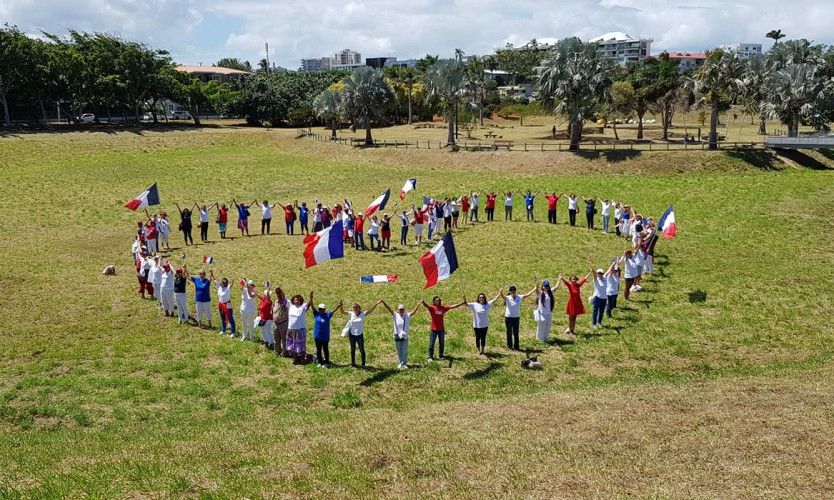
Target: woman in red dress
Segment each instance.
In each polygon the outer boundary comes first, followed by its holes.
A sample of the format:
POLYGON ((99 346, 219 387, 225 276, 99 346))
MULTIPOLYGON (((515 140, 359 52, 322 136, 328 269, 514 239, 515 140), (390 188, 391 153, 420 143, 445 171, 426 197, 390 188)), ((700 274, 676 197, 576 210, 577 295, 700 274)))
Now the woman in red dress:
POLYGON ((564 332, 575 336, 575 327, 577 315, 585 314, 584 304, 580 293, 580 288, 586 281, 590 277, 590 273, 581 279, 576 275, 572 276, 569 281, 560 276, 560 279, 567 289, 569 293, 569 297, 566 306, 566 314, 568 315, 569 327, 564 332))

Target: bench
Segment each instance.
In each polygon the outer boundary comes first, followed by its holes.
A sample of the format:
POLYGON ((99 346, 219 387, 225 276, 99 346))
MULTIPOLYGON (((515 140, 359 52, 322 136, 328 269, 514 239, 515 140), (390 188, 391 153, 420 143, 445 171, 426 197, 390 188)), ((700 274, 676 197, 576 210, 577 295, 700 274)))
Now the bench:
POLYGON ((486 144, 465 144, 465 149, 468 151, 485 151, 492 150, 494 149, 492 145, 486 144))
POLYGON ((499 148, 505 148, 509 151, 513 146, 514 144, 514 140, 509 140, 497 139, 493 141, 493 148, 497 150, 499 148))

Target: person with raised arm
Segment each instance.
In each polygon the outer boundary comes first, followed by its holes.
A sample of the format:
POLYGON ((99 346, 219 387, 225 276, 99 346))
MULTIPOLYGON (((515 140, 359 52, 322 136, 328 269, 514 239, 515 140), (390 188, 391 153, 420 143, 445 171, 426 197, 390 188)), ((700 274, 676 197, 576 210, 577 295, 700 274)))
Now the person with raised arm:
POLYGON ((518 295, 516 286, 512 284, 509 288, 509 294, 505 295, 502 289, 500 293, 504 301, 505 307, 505 319, 507 348, 510 350, 519 350, 520 310, 523 299, 532 295, 538 291, 538 282, 528 293, 518 295))
POLYGON ((276 356, 281 356, 290 357, 290 354, 287 350, 287 335, 289 327, 289 311, 290 303, 281 287, 274 288, 274 298, 272 311, 273 315, 273 326, 272 331, 274 346, 274 352, 276 356))
POLYGON ((183 209, 177 204, 175 204, 180 214, 179 230, 183 232, 185 245, 194 244, 192 233, 192 210, 196 205, 183 209))
POLYGON ((577 198, 575 194, 571 193, 568 197, 568 202, 569 222, 571 226, 575 226, 576 224, 577 202, 577 198))
POLYGON ((607 199, 603 199, 601 202, 601 207, 602 209, 601 216, 603 227, 602 232, 609 233, 611 210, 613 202, 607 199))
POLYGON ((513 215, 514 197, 512 192, 510 191, 505 193, 504 203, 505 221, 513 221, 513 215))
POLYGON ((595 214, 597 213, 596 204, 596 198, 590 197, 583 200, 585 204, 585 211, 587 228, 593 230, 594 226, 595 214))
POLYGON ((552 326, 552 315, 554 307, 554 293, 561 283, 557 282, 555 287, 551 289, 551 285, 548 280, 544 280, 541 285, 541 289, 537 290, 537 295, 536 308, 534 312, 534 318, 536 321, 536 336, 539 341, 544 342, 548 342, 552 326))
POLYGON ((487 221, 494 221, 494 214, 497 197, 497 194, 491 190, 486 196, 485 210, 487 217, 487 221))
POLYGON ((228 220, 228 216, 229 210, 226 204, 224 203, 218 205, 217 216, 216 221, 221 239, 225 239, 226 235, 228 220))
POLYGON ((526 221, 535 221, 534 212, 534 203, 535 199, 541 192, 532 193, 529 189, 524 196, 526 213, 526 221))
POLYGON ((434 352, 435 342, 439 341, 439 359, 445 359, 444 351, 445 347, 445 314, 450 310, 458 308, 466 305, 465 301, 449 306, 443 305, 440 296, 434 296, 431 305, 427 304, 423 299, 420 303, 428 310, 430 317, 430 337, 428 355, 428 362, 434 362, 434 352))
POLYGON ((628 247, 623 254, 622 262, 625 268, 625 276, 624 296, 625 300, 630 300, 630 293, 636 291, 635 284, 640 275, 641 259, 637 252, 628 247))
POLYGON ((417 304, 411 312, 406 312, 404 304, 399 304, 395 312, 384 300, 380 303, 387 309, 393 320, 393 337, 398 360, 398 370, 408 369, 407 358, 408 360, 408 340, 410 328, 410 320, 418 310, 421 304, 417 304))
POLYGON ((190 319, 188 308, 186 290, 188 279, 184 266, 180 268, 177 268, 174 278, 174 299, 176 304, 177 314, 177 320, 178 324, 188 323, 190 319))
POLYGON ((307 334, 306 319, 308 310, 312 308, 314 293, 310 290, 308 301, 305 303, 302 296, 298 294, 294 295, 290 301, 288 309, 288 327, 286 343, 286 350, 293 358, 293 364, 301 364, 306 356, 306 332, 307 334))
POLYGON ((592 328, 598 328, 602 326, 602 322, 606 307, 608 296, 607 292, 608 286, 608 279, 615 266, 616 262, 612 262, 607 271, 600 268, 593 271, 593 283, 594 291, 592 297, 592 328))
POLYGON ((622 261, 622 258, 614 258, 612 261, 612 265, 607 277, 606 278, 606 314, 609 318, 613 318, 612 313, 615 308, 616 308, 619 291, 620 277, 620 270, 619 266, 622 261))
POLYGON ((254 280, 248 280, 240 279, 241 291, 241 301, 239 310, 242 324, 241 331, 241 341, 254 341, 254 324, 256 308, 254 299, 257 297, 254 280))
POLYGON ((415 245, 419 246, 422 243, 424 226, 428 217, 427 212, 429 208, 425 207, 419 210, 415 209, 414 205, 412 203, 413 218, 415 238, 415 245))
POLYGON ((548 223, 553 224, 557 224, 557 213, 558 201, 560 197, 557 193, 552 192, 546 196, 548 207, 548 223))
POLYGON ((475 336, 475 342, 479 355, 485 355, 485 347, 489 324, 489 314, 495 301, 502 297, 500 292, 491 300, 487 300, 485 293, 479 293, 475 302, 468 302, 464 295, 463 299, 473 316, 473 328, 475 336))
POLYGON ((234 338, 237 333, 236 324, 233 312, 233 307, 231 301, 231 288, 228 279, 224 277, 216 283, 218 302, 218 310, 221 321, 220 335, 224 335, 227 330, 227 324, 230 330, 229 337, 234 338))
POLYGON ((408 233, 410 222, 410 217, 414 214, 413 204, 412 209, 408 211, 403 209, 400 215, 401 228, 400 239, 400 245, 404 247, 408 246, 408 233))
POLYGON ((350 311, 341 310, 348 318, 345 328, 350 343, 351 357, 351 366, 356 367, 356 350, 359 349, 362 367, 366 367, 366 354, 364 344, 364 322, 366 317, 371 314, 383 301, 379 300, 369 309, 365 311, 359 303, 354 303, 350 311))
POLYGON ((581 287, 592 274, 590 272, 580 280, 577 275, 573 275, 570 280, 566 280, 560 275, 559 280, 564 284, 569 293, 569 297, 566 306, 566 314, 568 317, 569 326, 565 331, 566 334, 575 335, 575 331, 576 319, 578 315, 585 314, 584 304, 581 295, 581 287))
MULTIPOLYGON (((199 269, 197 277, 191 277, 191 280, 195 287, 195 299, 197 315, 196 315, 198 327, 203 327, 203 320, 206 320, 208 329, 212 329, 211 294, 211 284, 214 279, 213 270, 210 270, 208 278, 204 269, 199 269)), ((188 276, 187 268, 184 264, 183 268, 188 276)))
POLYGON ((261 235, 269 235, 271 232, 271 228, 272 212, 276 204, 269 204, 268 200, 264 199, 261 203, 258 203, 257 200, 253 200, 253 202, 249 205, 258 205, 262 212, 261 227, 261 235))
POLYGON ((241 236, 250 236, 249 232, 248 219, 250 215, 249 207, 257 202, 253 201, 248 205, 244 203, 239 203, 233 198, 233 203, 236 208, 238 213, 238 217, 237 226, 241 232, 241 236))
POLYGON ((309 209, 307 206, 306 202, 302 202, 299 207, 299 204, 297 200, 294 203, 294 205, 298 211, 298 215, 300 234, 305 235, 305 234, 310 235, 309 222, 309 209))
POLYGON ((390 215, 386 213, 384 213, 380 222, 380 229, 381 245, 379 249, 390 250, 391 228, 390 215))
POLYGON ((210 211, 217 206, 217 202, 215 204, 208 206, 204 204, 199 207, 200 236, 202 242, 204 243, 208 242, 209 214, 210 211))
POLYGON ((257 298, 260 300, 257 311, 257 325, 260 329, 261 343, 267 350, 273 349, 274 339, 272 332, 273 326, 273 317, 272 310, 273 306, 272 293, 268 287, 261 293, 255 292, 257 298))
POLYGON ((475 222, 479 222, 479 207, 480 201, 478 192, 473 192, 471 195, 471 206, 469 222, 474 224, 475 222))
POLYGON ((316 349, 316 361, 319 367, 331 366, 329 351, 329 345, 331 334, 331 319, 336 312, 343 310, 343 303, 340 301, 338 305, 332 311, 327 312, 325 303, 319 304, 316 309, 312 311, 314 322, 314 327, 313 336, 316 349))
POLYGON ((296 210, 296 206, 292 203, 282 204, 280 202, 276 202, 282 209, 284 213, 283 219, 285 224, 285 230, 287 235, 294 235, 294 230, 295 222, 297 218, 296 210))
POLYGON ((175 304, 174 295, 174 273, 169 262, 166 260, 162 266, 160 285, 160 291, 159 293, 161 305, 166 317, 173 317, 174 315, 175 304))

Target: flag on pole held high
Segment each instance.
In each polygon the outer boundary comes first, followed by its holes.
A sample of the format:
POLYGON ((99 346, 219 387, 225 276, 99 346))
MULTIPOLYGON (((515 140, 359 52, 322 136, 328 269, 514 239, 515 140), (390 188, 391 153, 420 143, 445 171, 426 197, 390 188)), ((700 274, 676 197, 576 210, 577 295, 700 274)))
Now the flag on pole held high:
POLYGON ((331 226, 320 231, 306 236, 304 240, 306 247, 303 253, 305 260, 305 268, 309 268, 332 259, 342 258, 344 255, 344 244, 343 223, 340 218, 334 222, 331 226))
POLYGON ((367 275, 360 278, 360 283, 393 283, 398 281, 398 275, 367 275))
POLYGON ((676 225, 676 220, 673 206, 670 204, 658 222, 658 227, 664 239, 668 239, 677 236, 676 225))
POLYGON ((426 278, 426 283, 425 288, 429 288, 435 286, 438 282, 449 278, 454 271, 458 269, 458 261, 451 233, 447 232, 443 239, 439 242, 428 252, 423 255, 419 260, 426 278))
POLYGON ((386 206, 390 196, 390 188, 381 195, 374 200, 367 208, 364 213, 364 216, 367 218, 372 216, 376 211, 380 210, 384 210, 385 206, 386 206))
POLYGON ((127 208, 133 211, 155 205, 159 205, 160 201, 157 185, 155 182, 153 185, 129 202, 124 205, 127 208))
POLYGON ((400 193, 400 199, 403 200, 405 199, 407 193, 415 189, 416 187, 416 178, 411 178, 406 181, 400 193))

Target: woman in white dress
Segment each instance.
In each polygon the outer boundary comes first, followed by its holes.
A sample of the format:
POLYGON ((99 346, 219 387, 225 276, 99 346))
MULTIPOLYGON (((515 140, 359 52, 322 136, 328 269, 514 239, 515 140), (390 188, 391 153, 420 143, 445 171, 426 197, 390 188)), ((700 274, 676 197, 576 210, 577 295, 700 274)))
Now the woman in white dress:
POLYGON ((536 334, 537 340, 544 342, 548 342, 552 325, 552 314, 554 306, 554 291, 558 289, 559 283, 552 290, 549 280, 543 280, 541 289, 537 289, 537 303, 534 312, 534 318, 536 322, 536 334))
POLYGON ((256 308, 255 301, 256 296, 255 283, 252 279, 248 281, 241 280, 241 286, 242 290, 241 297, 240 312, 242 324, 242 330, 241 341, 253 341, 255 328, 254 324, 256 308))

